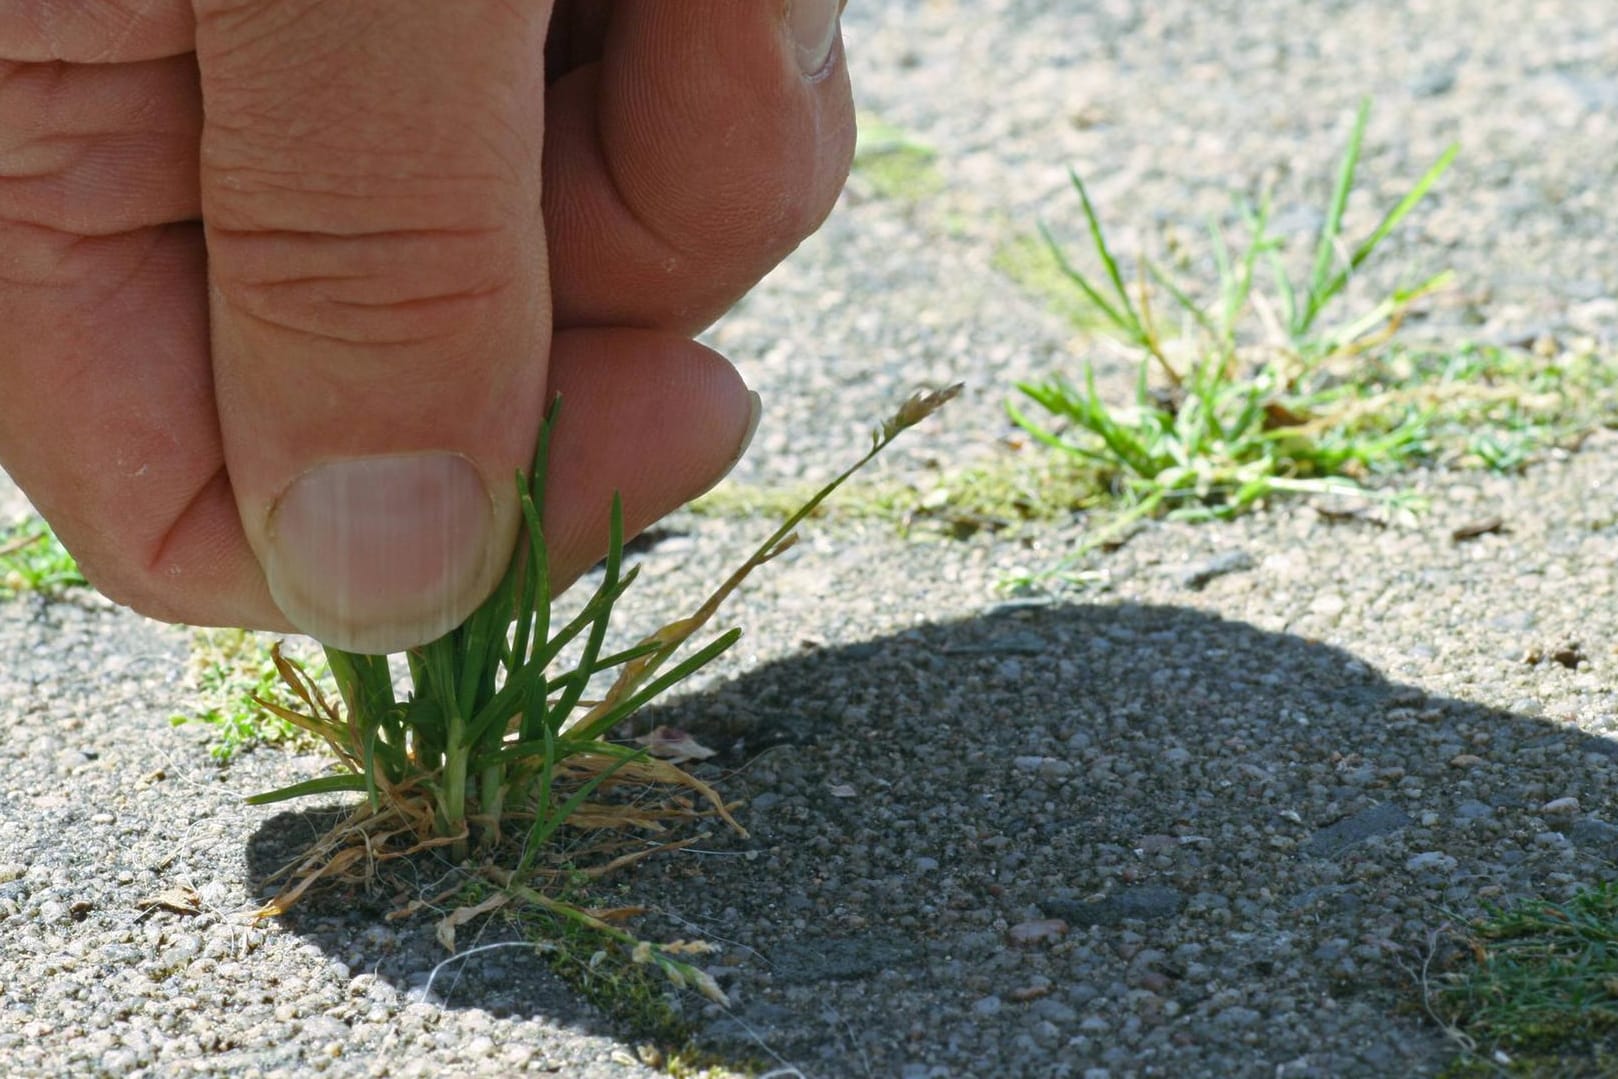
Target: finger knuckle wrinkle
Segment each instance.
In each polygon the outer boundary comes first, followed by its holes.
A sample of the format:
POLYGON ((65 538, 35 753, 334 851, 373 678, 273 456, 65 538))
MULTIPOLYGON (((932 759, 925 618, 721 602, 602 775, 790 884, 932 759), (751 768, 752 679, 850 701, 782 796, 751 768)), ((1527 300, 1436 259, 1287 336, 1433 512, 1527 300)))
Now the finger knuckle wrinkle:
POLYGON ((453 234, 409 231, 352 236, 288 233, 222 233, 216 230, 208 238, 215 285, 228 303, 251 319, 295 333, 354 344, 414 344, 476 332, 487 322, 507 290, 515 286, 514 260, 482 233, 453 234))
POLYGON ((13 0, 0 6, 0 55, 9 59, 33 61, 108 62, 142 59, 181 52, 190 33, 191 5, 170 0, 13 0))

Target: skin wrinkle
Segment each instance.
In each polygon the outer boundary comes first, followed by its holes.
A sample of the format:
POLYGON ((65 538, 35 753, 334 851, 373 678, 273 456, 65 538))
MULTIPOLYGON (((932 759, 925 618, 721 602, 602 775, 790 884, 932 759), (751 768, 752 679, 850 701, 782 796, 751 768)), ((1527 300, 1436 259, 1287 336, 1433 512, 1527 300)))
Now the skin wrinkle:
MULTIPOLYGON (((408 344, 412 335, 428 331, 434 340, 444 333, 452 339, 487 323, 487 312, 523 278, 520 254, 483 241, 490 231, 461 233, 459 246, 445 247, 454 238, 429 229, 358 237, 236 232, 229 278, 216 269, 215 283, 232 308, 267 326, 354 344, 408 344), (350 322, 341 316, 345 310, 357 315, 369 313, 377 317, 350 322), (457 317, 459 308, 468 308, 467 317, 457 317)), ((217 234, 212 239, 215 253, 225 250, 217 234)))
MULTIPOLYGON (((149 557, 144 560, 143 567, 148 574, 155 574, 165 561, 176 532, 189 523, 192 515, 199 503, 209 495, 211 489, 217 486, 229 493, 230 487, 229 477, 221 460, 221 464, 196 487, 170 525, 157 538, 149 557)), ((234 502, 233 496, 228 496, 234 502)))
MULTIPOLYGON (((454 343, 465 336, 464 320, 459 318, 446 318, 453 325, 436 332, 425 332, 409 326, 398 326, 399 336, 385 336, 373 332, 345 334, 332 327, 316 329, 296 325, 258 313, 233 300, 230 305, 233 312, 254 323, 277 332, 283 332, 314 343, 338 343, 350 348, 362 348, 379 352, 408 351, 422 351, 417 346, 454 343)), ((492 294, 482 294, 474 297, 442 297, 426 301, 414 301, 421 304, 441 303, 446 306, 459 299, 469 303, 483 303, 492 294)), ((349 305, 368 312, 387 311, 386 305, 349 305)), ((431 310, 425 306, 414 310, 431 310)), ((406 307, 400 304, 394 310, 406 307)), ((410 313, 411 307, 401 313, 410 313)))
POLYGON ((6 225, 7 229, 51 234, 62 242, 53 243, 51 236, 39 237, 39 248, 54 246, 49 271, 34 274, 30 279, 8 278, 10 283, 27 288, 55 291, 84 288, 91 284, 99 286, 91 297, 74 297, 74 306, 92 310, 106 304, 137 277, 141 268, 159 247, 164 234, 172 228, 195 227, 194 223, 177 222, 139 228, 103 235, 85 235, 28 223, 6 225), (97 265, 95 274, 89 275, 73 271, 69 265, 75 261, 94 261, 99 252, 86 253, 85 249, 123 242, 143 236, 148 240, 145 251, 120 260, 121 265, 130 263, 114 278, 107 280, 105 265, 97 265))
MULTIPOLYGON (((343 198, 375 200, 376 190, 355 190, 355 180, 386 181, 389 192, 401 181, 439 181, 443 183, 501 185, 510 182, 510 177, 483 171, 452 173, 439 170, 395 170, 380 176, 375 169, 357 169, 352 172, 316 172, 303 168, 282 168, 273 163, 282 160, 280 152, 271 152, 269 162, 258 164, 222 160, 224 152, 216 144, 206 149, 207 164, 211 171, 229 174, 223 181, 234 190, 249 191, 243 181, 257 177, 269 182, 282 177, 298 179, 298 184, 264 182, 260 190, 268 192, 288 191, 301 194, 317 194, 343 198), (318 180, 324 187, 309 182, 318 180)), ((393 153, 383 151, 367 154, 371 159, 387 161, 391 156, 410 163, 432 158, 418 150, 393 153)), ((312 140, 299 136, 285 139, 281 150, 307 149, 314 144, 312 140)), ((354 147, 342 141, 335 148, 352 155, 354 147)), ((436 197, 431 191, 424 197, 436 197)))
POLYGON ((195 189, 184 181, 194 177, 195 126, 186 122, 184 109, 157 114, 154 103, 159 91, 172 92, 180 82, 177 71, 154 66, 171 63, 160 61, 123 66, 119 69, 34 65, 9 70, 0 126, 20 136, 0 153, 0 166, 8 175, 0 179, 17 181, 9 219, 86 235, 112 235, 193 215, 198 211, 195 189), (133 122, 136 115, 147 115, 153 123, 133 122))
POLYGON ((223 160, 217 148, 205 149, 205 168, 214 175, 215 194, 208 209, 209 232, 219 235, 254 233, 298 233, 358 236, 421 232, 450 236, 503 233, 509 219, 489 197, 491 187, 502 190, 511 187, 504 179, 481 172, 451 175, 397 172, 379 178, 374 171, 352 174, 337 172, 318 174, 223 160), (382 204, 398 208, 380 215, 396 220, 404 216, 422 222, 379 229, 356 223, 356 209, 378 215, 382 204), (281 194, 296 196, 294 206, 279 205, 281 194), (403 181, 418 181, 414 190, 402 191, 403 181), (232 197, 222 201, 220 189, 228 189, 232 197))
MULTIPOLYGON (((59 57, 66 54, 65 41, 54 33, 57 21, 49 15, 49 3, 34 8, 28 9, 36 36, 44 40, 51 55, 59 57)), ((58 0, 58 2, 71 2, 71 0, 58 0)))
MULTIPOLYGON (((234 513, 234 496, 223 464, 192 493, 184 508, 157 540, 148 559, 144 560, 142 586, 161 574, 162 582, 172 582, 184 575, 184 566, 176 559, 171 559, 171 548, 184 538, 192 549, 197 546, 196 537, 189 534, 201 524, 206 524, 210 533, 226 532, 231 534, 231 542, 221 542, 210 545, 213 550, 226 551, 238 549, 245 541, 240 538, 240 525, 234 513), (225 507, 225 512, 209 512, 210 504, 225 507)), ((183 612, 168 606, 166 598, 168 590, 161 581, 150 596, 148 609, 157 617, 164 617, 168 620, 183 620, 183 612)), ((276 625, 263 627, 276 632, 287 632, 294 628, 282 618, 276 618, 276 625)), ((247 621, 240 612, 225 621, 233 625, 247 621)))
POLYGON ((0 49, 10 52, 13 58, 37 62, 68 61, 77 64, 116 64, 179 55, 189 50, 193 20, 190 0, 30 0, 10 0, 5 10, 8 22, 0 23, 0 49))
MULTIPOLYGON (((341 135, 327 146, 336 156, 351 155, 359 148, 371 159, 387 160, 400 129, 416 127, 420 102, 403 101, 391 123, 363 142, 360 133, 377 126, 375 121, 385 113, 365 94, 375 73, 367 68, 353 85, 350 96, 337 92, 355 76, 334 74, 329 58, 356 52, 376 56, 371 44, 388 36, 375 31, 382 14, 359 12, 364 20, 341 34, 325 32, 316 37, 316 45, 299 53, 300 63, 266 68, 248 62, 260 80, 273 86, 295 88, 247 108, 226 106, 222 111, 240 121, 228 129, 237 134, 251 127, 251 146, 264 152, 264 133, 287 125, 283 117, 293 116, 316 127, 284 132, 284 143, 304 149, 321 149, 320 134, 333 129, 341 135), (303 86, 314 80, 337 102, 313 117, 302 108, 303 86), (351 123, 356 116, 364 116, 366 124, 351 123), (308 68, 309 79, 296 77, 308 68)), ((475 177, 489 183, 511 184, 520 182, 530 163, 509 160, 494 137, 474 123, 472 135, 490 159, 501 162, 500 171, 475 177)), ((405 161, 438 162, 446 155, 404 139, 410 148, 397 154, 405 161)), ((452 134, 457 138, 465 135, 464 108, 442 101, 442 94, 456 89, 448 86, 434 96, 434 106, 462 118, 452 134)), ((475 103, 478 111, 492 117, 520 146, 528 134, 515 129, 499 115, 504 110, 475 103)), ((243 87, 237 82, 227 92, 250 100, 262 92, 251 86, 243 87)), ((433 177, 431 173, 412 172, 390 174, 389 181, 433 177)), ((358 169, 358 177, 375 179, 378 169, 358 169)), ((342 182, 350 185, 355 177, 334 174, 342 182)), ((278 42, 276 55, 285 55, 284 41, 278 42)), ((263 165, 256 167, 266 176, 275 170, 263 165)), ((286 190, 307 191, 307 182, 286 190)), ((295 174, 305 182, 310 176, 299 169, 295 174)), ((213 160, 210 167, 228 168, 213 160)), ((288 32, 277 26, 277 33, 284 35, 288 32)))
POLYGON ((195 139, 200 131, 201 109, 177 110, 162 99, 195 79, 195 63, 177 64, 175 57, 96 69, 58 63, 0 63, 0 89, 10 92, 0 96, 0 122, 11 131, 22 131, 22 138, 104 138, 136 132, 149 136, 195 139), (108 109, 116 110, 116 117, 108 118, 108 109))
POLYGON ((157 184, 163 164, 144 160, 138 168, 119 171, 115 166, 101 164, 109 157, 116 161, 145 150, 146 139, 135 140, 139 147, 111 147, 107 143, 75 138, 66 142, 52 168, 42 161, 37 163, 37 171, 15 172, 0 177, 0 188, 16 184, 21 204, 0 217, 8 224, 35 226, 87 238, 113 236, 170 222, 166 220, 152 220, 157 214, 144 215, 144 220, 122 220, 133 211, 145 208, 137 197, 131 206, 120 206, 109 212, 96 213, 94 207, 103 201, 120 199, 132 189, 139 192, 157 184))
MULTIPOLYGON (((162 451, 182 444, 179 435, 161 410, 155 413, 141 406, 151 400, 137 392, 130 395, 119 421, 125 436, 108 446, 114 467, 124 466, 125 472, 140 472, 143 465, 151 479, 160 483, 174 475, 171 471, 150 472, 151 461, 173 459, 162 451)), ((100 543, 88 543, 81 551, 87 574, 117 600, 139 602, 156 611, 169 609, 161 594, 153 594, 138 573, 139 562, 131 573, 119 570, 130 554, 147 548, 139 526, 123 530, 125 547, 118 551, 107 552, 100 543), (111 572, 104 572, 102 566, 114 567, 111 572)), ((81 348, 62 348, 54 371, 62 384, 87 384, 93 397, 102 383, 97 365, 109 359, 81 348)), ((194 230, 196 226, 173 226, 143 231, 150 241, 143 249, 125 260, 118 284, 120 291, 133 285, 144 272, 167 273, 163 267, 152 268, 153 259, 164 253, 160 240, 176 227, 194 230)), ((123 368, 142 381, 189 368, 158 363, 123 368)), ((130 493, 127 484, 119 484, 117 505, 108 504, 107 511, 128 517, 130 493)), ((125 303, 110 293, 99 303, 87 305, 98 311, 125 303)), ((194 392, 198 388, 193 378, 188 389, 194 392)), ((162 504, 161 486, 154 494, 162 504)), ((151 518, 147 513, 138 518, 144 522, 151 518)), ((165 357, 150 357, 161 362, 165 357)))
POLYGON ((400 240, 421 239, 474 239, 482 237, 503 235, 504 230, 497 227, 396 228, 352 231, 328 231, 312 229, 252 229, 210 225, 210 234, 228 238, 280 240, 295 242, 307 240, 311 242, 360 240, 365 241, 396 239, 400 240))
POLYGON ((135 6, 132 10, 119 0, 115 0, 114 7, 123 11, 125 15, 120 31, 108 37, 108 44, 101 54, 101 58, 118 55, 121 47, 127 44, 133 37, 135 29, 148 18, 156 4, 168 0, 148 0, 135 6))

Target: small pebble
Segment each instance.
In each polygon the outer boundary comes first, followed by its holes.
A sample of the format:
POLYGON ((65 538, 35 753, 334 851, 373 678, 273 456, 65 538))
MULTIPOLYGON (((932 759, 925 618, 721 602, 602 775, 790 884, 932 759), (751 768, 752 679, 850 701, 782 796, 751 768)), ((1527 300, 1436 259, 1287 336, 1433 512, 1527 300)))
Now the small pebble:
POLYGON ((1446 853, 1438 851, 1429 851, 1416 854, 1407 860, 1406 869, 1415 872, 1435 871, 1444 872, 1451 872, 1458 867, 1458 859, 1446 853))
POLYGON ((1061 919, 1039 919, 1020 923, 1011 927, 1008 933, 1009 940, 1016 944, 1032 944, 1059 939, 1068 932, 1068 923, 1061 919))

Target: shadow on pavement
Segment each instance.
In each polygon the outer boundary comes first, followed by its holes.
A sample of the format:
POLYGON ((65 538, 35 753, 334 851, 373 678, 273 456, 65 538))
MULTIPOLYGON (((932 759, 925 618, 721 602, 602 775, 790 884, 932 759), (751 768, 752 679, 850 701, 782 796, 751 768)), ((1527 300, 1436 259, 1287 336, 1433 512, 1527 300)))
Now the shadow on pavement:
MULTIPOLYGON (((1548 722, 1423 693, 1388 680, 1346 651, 1184 608, 1125 605, 1024 606, 780 660, 658 710, 651 720, 685 728, 721 754, 699 771, 741 801, 750 839, 716 834, 693 850, 651 861, 625 878, 629 895, 659 912, 638 927, 650 939, 704 936, 725 946, 709 968, 736 1000, 729 1014, 690 996, 685 1003, 709 1049, 755 1061, 772 1052, 810 1075, 1079 1075, 1096 1066, 1121 1074, 1420 1074, 1443 1066, 1454 1050, 1421 1012, 1411 979, 1446 918, 1516 894, 1557 894, 1605 876, 1618 851, 1618 827, 1587 812, 1610 801, 1616 743, 1548 722)), ((425 925, 366 942, 388 905, 331 897, 304 902, 290 924, 352 968, 408 983, 444 958, 425 925)), ((450 1005, 600 1024, 523 952, 495 952, 463 964, 455 984, 436 983, 450 1005)), ((290 815, 269 823, 249 850, 254 879, 292 854, 311 826, 290 815)))

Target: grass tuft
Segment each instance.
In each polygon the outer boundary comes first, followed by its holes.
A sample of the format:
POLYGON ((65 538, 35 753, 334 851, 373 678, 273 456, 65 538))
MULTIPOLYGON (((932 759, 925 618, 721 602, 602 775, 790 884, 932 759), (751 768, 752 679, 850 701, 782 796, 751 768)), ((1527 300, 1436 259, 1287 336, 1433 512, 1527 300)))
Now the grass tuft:
POLYGON ((1365 406, 1354 371, 1384 354, 1412 305, 1450 282, 1444 272, 1395 291, 1370 309, 1333 322, 1326 317, 1354 276, 1443 175, 1457 153, 1447 149, 1358 243, 1349 244, 1342 229, 1369 112, 1365 103, 1354 122, 1306 277, 1294 279, 1270 230, 1268 204, 1243 207, 1246 245, 1236 250, 1216 223, 1209 226, 1208 243, 1218 282, 1213 297, 1196 299, 1164 268, 1146 259, 1128 276, 1110 245, 1088 190, 1076 173, 1071 175, 1099 272, 1082 271, 1047 230, 1045 241, 1058 270, 1135 366, 1135 398, 1128 408, 1107 403, 1097 389, 1095 365, 1086 360, 1077 382, 1060 373, 1017 389, 1052 419, 1039 421, 1012 402, 1011 417, 1039 442, 1096 468, 1124 510, 1116 533, 1141 518, 1162 513, 1192 519, 1233 517, 1280 493, 1363 494, 1362 480, 1400 469, 1430 453, 1431 409, 1415 397, 1365 406))
MULTIPOLYGON (((703 838, 668 839, 670 826, 714 817, 745 836, 717 791, 644 745, 615 741, 612 733, 639 710, 724 653, 741 634, 730 628, 686 649, 746 576, 793 545, 796 526, 892 440, 955 396, 960 386, 911 397, 874 432, 868 452, 798 507, 692 614, 658 629, 630 648, 609 653, 605 642, 616 605, 638 572, 624 567, 623 511, 614 498, 609 549, 600 584, 579 613, 562 625, 552 625, 548 551, 542 529, 545 465, 555 410, 541 431, 532 470, 515 478, 526 525, 508 570, 493 594, 457 629, 404 655, 411 686, 400 695, 387 657, 325 649, 337 695, 334 700, 305 668, 273 648, 270 659, 294 705, 259 696, 259 705, 331 747, 341 770, 253 797, 254 804, 346 792, 365 794, 364 802, 283 874, 285 884, 263 913, 280 914, 317 883, 367 883, 386 863, 436 849, 461 864, 475 852, 484 862, 477 874, 497 888, 479 903, 456 909, 439 922, 439 939, 453 951, 456 926, 510 904, 541 911, 594 933, 673 982, 723 1003, 724 995, 708 975, 688 960, 701 945, 639 942, 609 913, 553 897, 545 886, 603 875, 703 838), (587 696, 600 680, 608 683, 599 697, 587 696)), ((429 908, 438 900, 417 900, 412 907, 429 908)))
POLYGON ((1597 1056, 1609 1063, 1618 1051, 1618 883, 1609 882, 1581 891, 1563 903, 1531 898, 1507 907, 1492 907, 1458 934, 1462 961, 1457 968, 1427 978, 1424 987, 1429 1009, 1468 1049, 1468 1057, 1510 1067, 1509 1074, 1539 1074, 1530 1063, 1548 1053, 1562 1065, 1597 1056))

